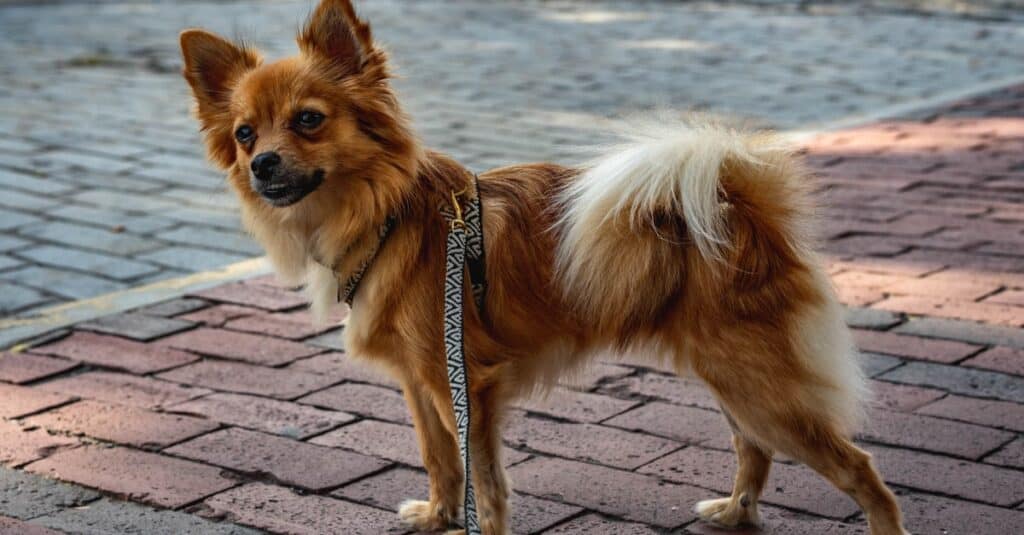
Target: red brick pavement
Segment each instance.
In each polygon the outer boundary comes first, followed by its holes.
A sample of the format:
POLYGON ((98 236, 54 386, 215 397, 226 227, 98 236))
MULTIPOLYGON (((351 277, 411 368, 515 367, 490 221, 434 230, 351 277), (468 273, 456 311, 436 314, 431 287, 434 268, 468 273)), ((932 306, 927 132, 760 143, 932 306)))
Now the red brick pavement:
MULTIPOLYGON (((0 463, 95 488, 114 496, 168 508, 185 509, 281 533, 402 533, 393 511, 403 498, 424 498, 427 488, 408 413, 395 383, 349 361, 333 332, 311 327, 300 296, 264 277, 211 289, 164 309, 182 312, 172 319, 146 309, 95 322, 21 353, 0 357, 0 463)), ((826 207, 822 219, 832 275, 844 301, 876 393, 869 426, 859 435, 900 497, 913 533, 1006 534, 1024 531, 1024 179, 1024 90, 1021 86, 909 118, 821 135, 807 144, 808 159, 821 174, 826 207)), ((661 370, 602 363, 542 400, 520 402, 506 430, 507 464, 515 487, 513 523, 518 533, 721 533, 695 520, 690 508, 696 500, 728 493, 735 465, 726 424, 707 392, 693 380, 677 378, 661 370)), ((863 518, 854 503, 803 466, 782 459, 775 465, 764 499, 765 533, 865 533, 863 518)), ((35 529, 0 515, 0 531, 35 529)))

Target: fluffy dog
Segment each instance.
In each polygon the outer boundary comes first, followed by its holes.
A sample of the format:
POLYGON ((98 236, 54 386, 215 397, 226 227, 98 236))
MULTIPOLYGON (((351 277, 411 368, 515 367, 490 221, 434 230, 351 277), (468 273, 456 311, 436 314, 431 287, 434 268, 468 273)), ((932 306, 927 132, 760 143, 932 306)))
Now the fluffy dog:
MULTIPOLYGON (((560 374, 584 364, 588 356, 610 349, 667 360, 679 371, 700 377, 717 397, 732 428, 739 467, 732 496, 696 504, 700 517, 727 526, 758 522, 758 502, 775 451, 807 463, 861 505, 874 535, 903 535, 900 509, 866 454, 848 439, 860 418, 865 385, 838 302, 812 246, 808 175, 782 142, 768 134, 740 132, 701 118, 682 123, 643 126, 589 165, 575 168, 546 163, 502 167, 479 174, 479 194, 483 204, 488 291, 483 311, 465 298, 465 343, 471 383, 473 476, 484 533, 507 534, 509 486, 500 461, 502 418, 511 400, 551 385, 560 374)), ((210 159, 224 170, 241 201, 243 219, 284 278, 306 285, 317 312, 335 305, 338 286, 376 252, 355 297, 344 336, 349 353, 388 368, 403 386, 430 479, 429 500, 405 502, 400 517, 420 530, 449 529, 460 510, 463 484, 442 339, 442 318, 446 223, 438 209, 473 182, 473 174, 454 160, 420 145, 390 86, 388 60, 348 0, 323 0, 298 36, 299 56, 265 64, 255 51, 198 29, 181 33, 185 77, 192 88, 210 159), (381 224, 394 217, 395 228, 377 250, 381 224)))

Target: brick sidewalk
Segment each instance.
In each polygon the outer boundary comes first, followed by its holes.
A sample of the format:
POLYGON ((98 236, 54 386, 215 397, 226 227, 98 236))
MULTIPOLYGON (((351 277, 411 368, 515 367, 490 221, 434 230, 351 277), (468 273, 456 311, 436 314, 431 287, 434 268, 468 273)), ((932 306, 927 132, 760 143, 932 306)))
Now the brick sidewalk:
MULTIPOLYGON (((31 533, 30 528, 96 532, 253 533, 242 525, 277 533, 403 533, 393 512, 400 500, 425 496, 427 485, 404 401, 393 383, 349 362, 335 332, 312 328, 301 298, 266 277, 224 286, 143 309, 80 324, 21 353, 0 357, 0 461, 13 469, 0 469, 0 533, 31 533)), ((897 492, 913 534, 1008 534, 1024 530, 1024 286, 1024 86, 969 100, 913 119, 895 120, 821 136, 808 144, 808 158, 821 172, 829 204, 823 219, 834 278, 847 305, 877 396, 868 428, 859 436, 897 492)), ((506 461, 515 489, 513 521, 517 533, 719 533, 694 521, 693 502, 729 492, 735 464, 726 424, 703 387, 658 370, 602 362, 577 383, 557 389, 551 399, 526 403, 513 415, 505 433, 506 461)), ((865 533, 863 518, 854 503, 804 467, 782 461, 774 465, 765 498, 766 533, 865 533)))

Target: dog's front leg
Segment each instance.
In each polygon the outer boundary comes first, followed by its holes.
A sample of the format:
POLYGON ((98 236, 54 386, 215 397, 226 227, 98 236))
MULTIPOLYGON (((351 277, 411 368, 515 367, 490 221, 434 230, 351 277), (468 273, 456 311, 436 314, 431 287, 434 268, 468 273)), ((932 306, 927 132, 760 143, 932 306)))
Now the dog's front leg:
POLYGON ((456 438, 441 419, 429 395, 423 391, 422 385, 407 382, 403 389, 414 423, 418 438, 422 458, 429 477, 429 501, 407 500, 400 506, 399 515, 403 521, 421 531, 437 531, 449 528, 458 517, 462 504, 463 476, 456 438))

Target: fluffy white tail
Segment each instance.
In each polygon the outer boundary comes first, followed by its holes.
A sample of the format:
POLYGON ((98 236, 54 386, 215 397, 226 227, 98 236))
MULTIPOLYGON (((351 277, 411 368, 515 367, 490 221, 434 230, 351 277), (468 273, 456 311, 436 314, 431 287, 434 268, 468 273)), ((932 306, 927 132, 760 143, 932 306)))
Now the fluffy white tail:
MULTIPOLYGON (((584 294, 591 284, 589 275, 600 275, 602 260, 593 256, 606 253, 618 256, 616 252, 600 246, 626 230, 632 233, 653 231, 657 215, 676 214, 685 221, 687 236, 702 256, 709 261, 722 260, 723 250, 729 246, 729 234, 724 222, 723 199, 729 197, 732 188, 781 186, 788 189, 786 184, 744 184, 747 173, 738 173, 732 184, 721 180, 726 166, 767 169, 758 180, 770 182, 786 181, 786 168, 772 173, 770 167, 791 161, 789 149, 775 137, 765 134, 753 134, 727 127, 706 118, 692 117, 685 122, 645 122, 624 135, 624 141, 584 167, 582 171, 561 193, 561 239, 557 257, 557 268, 568 290, 578 289, 584 294)), ((784 199, 764 199, 769 202, 788 202, 784 199)), ((792 200, 801 203, 803 195, 796 195, 792 200)))
POLYGON ((808 229, 813 221, 807 174, 786 144, 772 134, 743 132, 700 117, 683 122, 645 124, 626 135, 625 141, 579 171, 561 191, 556 270, 567 301, 587 320, 627 342, 630 333, 659 322, 661 312, 678 299, 701 306, 709 313, 727 298, 738 309, 717 311, 732 322, 732 314, 750 313, 769 299, 782 295, 758 293, 776 284, 785 266, 799 266, 794 270, 814 275, 803 283, 822 305, 794 320, 799 332, 792 335, 793 350, 827 386, 817 401, 846 427, 853 427, 863 396, 863 382, 837 300, 811 246, 808 229))

